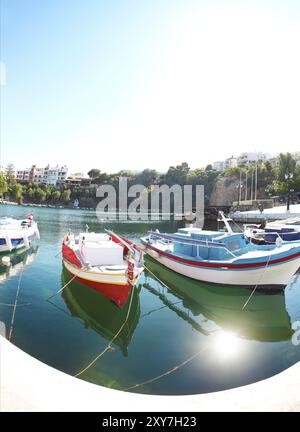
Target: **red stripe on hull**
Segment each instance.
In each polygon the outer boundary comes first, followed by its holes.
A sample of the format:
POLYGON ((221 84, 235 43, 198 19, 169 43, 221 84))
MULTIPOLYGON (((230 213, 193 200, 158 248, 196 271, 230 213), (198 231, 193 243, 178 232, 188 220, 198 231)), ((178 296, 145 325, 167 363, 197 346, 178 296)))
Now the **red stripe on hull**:
POLYGON ((268 266, 279 263, 291 260, 300 257, 300 252, 295 253, 286 257, 276 259, 267 263, 268 262, 259 262, 247 264, 232 264, 224 262, 219 264, 215 263, 207 263, 189 260, 167 253, 147 244, 146 243, 146 247, 153 250, 161 255, 173 260, 200 267, 211 268, 229 268, 238 269, 249 268, 264 267, 268 264, 268 266))
POLYGON ((82 266, 80 261, 76 255, 72 248, 69 247, 66 243, 66 238, 65 236, 62 246, 62 256, 69 262, 79 268, 83 267, 82 266))
MULTIPOLYGON (((126 302, 131 290, 131 284, 123 285, 113 284, 94 282, 96 281, 87 280, 76 275, 75 280, 82 284, 94 289, 100 293, 114 302, 117 306, 122 307, 126 302)), ((70 275, 73 277, 75 275, 65 267, 70 275)))

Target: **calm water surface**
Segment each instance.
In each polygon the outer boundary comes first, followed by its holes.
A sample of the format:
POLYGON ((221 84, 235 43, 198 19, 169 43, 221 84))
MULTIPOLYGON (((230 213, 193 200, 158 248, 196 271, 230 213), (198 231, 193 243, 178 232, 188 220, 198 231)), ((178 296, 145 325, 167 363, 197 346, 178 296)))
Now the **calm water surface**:
MULTIPOLYGON (((300 360, 300 347, 292 344, 292 323, 300 319, 300 275, 295 275, 283 294, 268 294, 255 293, 245 310, 241 311, 250 293, 248 289, 230 288, 194 282, 163 268, 148 258, 145 263, 151 272, 145 271, 134 294, 127 323, 109 350, 79 378, 112 388, 152 394, 190 394, 217 391, 251 383, 274 375, 300 360), (155 379, 179 365, 177 370, 160 378, 155 379), (161 282, 152 276, 152 272, 156 274, 161 282)), ((9 271, 0 266, 0 320, 4 321, 9 331, 12 315, 12 308, 3 304, 14 303, 19 280, 20 290, 12 336, 13 343, 36 358, 60 370, 72 375, 77 374, 101 352, 121 327, 128 313, 129 301, 122 310, 98 293, 73 281, 61 294, 47 300, 69 280, 62 267, 60 251, 62 238, 70 226, 75 233, 84 230, 86 223, 93 231, 101 231, 104 226, 97 221, 94 212, 60 209, 34 208, 33 212, 39 224, 41 239, 37 249, 28 254, 21 254, 13 258, 14 264, 9 271)), ((158 226, 161 231, 174 232, 177 226, 170 222, 151 224, 130 223, 104 225, 136 241, 151 228, 158 226)), ((0 216, 24 217, 30 208, 1 205, 0 216)))

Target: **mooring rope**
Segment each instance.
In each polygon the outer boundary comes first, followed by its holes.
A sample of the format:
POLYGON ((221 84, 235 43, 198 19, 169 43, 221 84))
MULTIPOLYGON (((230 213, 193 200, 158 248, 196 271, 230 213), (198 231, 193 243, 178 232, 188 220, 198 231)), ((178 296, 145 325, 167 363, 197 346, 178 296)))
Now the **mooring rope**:
POLYGON ((62 255, 62 250, 59 250, 59 252, 53 256, 55 257, 53 258, 57 258, 61 253, 62 255))
POLYGON ((48 301, 54 297, 58 294, 62 292, 78 275, 86 269, 87 268, 82 268, 76 273, 75 273, 73 277, 60 289, 52 295, 46 299, 44 300, 48 301))
POLYGON ((24 266, 21 271, 18 283, 15 300, 13 308, 12 318, 11 321, 9 334, 8 339, 11 342, 13 330, 14 323, 15 319, 17 304, 18 299, 20 291, 21 281, 24 269, 26 268, 24 266))
POLYGON ((109 350, 112 349, 111 345, 121 332, 126 324, 128 320, 130 313, 131 310, 135 287, 133 285, 129 305, 126 317, 121 327, 108 344, 105 349, 101 351, 101 353, 96 356, 87 366, 82 369, 76 374, 73 376, 78 377, 85 372, 101 357, 109 350))
POLYGON ((259 280, 255 286, 247 300, 242 308, 242 312, 244 310, 250 301, 256 290, 262 279, 262 278, 264 275, 268 266, 272 255, 272 250, 267 261, 266 265, 262 271, 261 275, 259 280))
POLYGON ((140 316, 140 320, 141 319, 152 314, 152 313, 157 312, 166 308, 169 308, 171 306, 176 305, 180 303, 181 305, 182 301, 183 300, 178 300, 178 301, 171 303, 169 304, 171 305, 165 305, 155 309, 150 310, 142 315, 140 316))
POLYGON ((156 280, 157 278, 158 282, 170 291, 172 291, 169 287, 168 285, 167 285, 154 274, 144 263, 144 267, 156 280))
MULTIPOLYGON (((13 307, 15 307, 15 305, 15 304, 4 303, 0 303, 0 306, 13 307)), ((25 304, 20 304, 16 305, 16 307, 29 306, 30 305, 35 304, 33 303, 23 303, 25 304)))
POLYGON ((177 365, 163 373, 155 377, 138 384, 122 389, 120 390, 124 391, 127 391, 141 387, 147 384, 149 384, 162 378, 173 373, 184 366, 189 363, 205 351, 208 347, 204 347, 199 351, 188 358, 181 363, 177 365))

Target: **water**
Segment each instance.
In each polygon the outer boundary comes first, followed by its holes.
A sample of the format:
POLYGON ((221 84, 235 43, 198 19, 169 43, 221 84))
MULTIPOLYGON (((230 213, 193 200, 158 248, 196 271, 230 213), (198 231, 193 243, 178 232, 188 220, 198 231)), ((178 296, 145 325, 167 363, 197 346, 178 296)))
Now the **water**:
MULTIPOLYGON (((251 292, 246 289, 220 287, 192 281, 163 268, 149 258, 146 262, 149 269, 158 276, 162 283, 145 271, 134 294, 127 323, 108 351, 84 373, 80 375, 81 379, 112 388, 152 394, 191 394, 217 391, 247 384, 272 376, 300 360, 300 347, 292 344, 292 323, 300 319, 300 275, 295 275, 283 294, 269 294, 255 293, 245 311, 242 307, 251 292), (163 375, 177 366, 181 366, 171 373, 163 375)), ((88 224, 91 230, 100 231, 105 226, 98 223, 94 212, 63 209, 34 208, 33 212, 39 224, 41 238, 37 250, 13 257, 14 264, 9 273, 5 268, 0 268, 0 321, 4 321, 9 332, 13 308, 2 304, 14 304, 19 280, 20 291, 12 335, 13 343, 36 358, 68 374, 76 375, 102 351, 121 327, 127 315, 129 304, 120 309, 96 292, 75 282, 50 301, 46 300, 62 287, 68 279, 62 268, 60 252, 62 238, 70 226, 74 232, 81 230, 88 224)), ((176 225, 170 222, 153 225, 142 223, 129 223, 105 225, 135 241, 150 229, 159 225, 161 231, 175 231, 176 225)), ((24 217, 29 209, 13 206, 0 206, 0 216, 24 217)))

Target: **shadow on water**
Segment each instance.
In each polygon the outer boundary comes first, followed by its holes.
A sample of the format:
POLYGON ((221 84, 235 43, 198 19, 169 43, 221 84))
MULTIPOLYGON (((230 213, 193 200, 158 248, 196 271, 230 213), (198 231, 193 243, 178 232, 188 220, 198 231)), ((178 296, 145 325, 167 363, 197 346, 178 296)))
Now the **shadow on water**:
MULTIPOLYGON (((293 334, 290 317, 286 309, 284 292, 270 293, 256 292, 244 310, 244 306, 251 293, 250 289, 235 287, 218 286, 193 280, 169 270, 147 256, 145 260, 146 267, 162 281, 173 295, 182 300, 182 304, 195 316, 203 315, 204 319, 213 321, 225 330, 237 333, 240 337, 252 340, 268 342, 275 342, 289 340, 293 334)), ((154 287, 151 274, 145 270, 145 279, 144 288, 160 298, 167 307, 169 301, 165 295, 154 287)), ((206 334, 206 330, 194 322, 192 318, 178 309, 177 315, 190 322, 193 327, 206 334)), ((176 306, 168 305, 172 308, 176 310, 176 306)))

